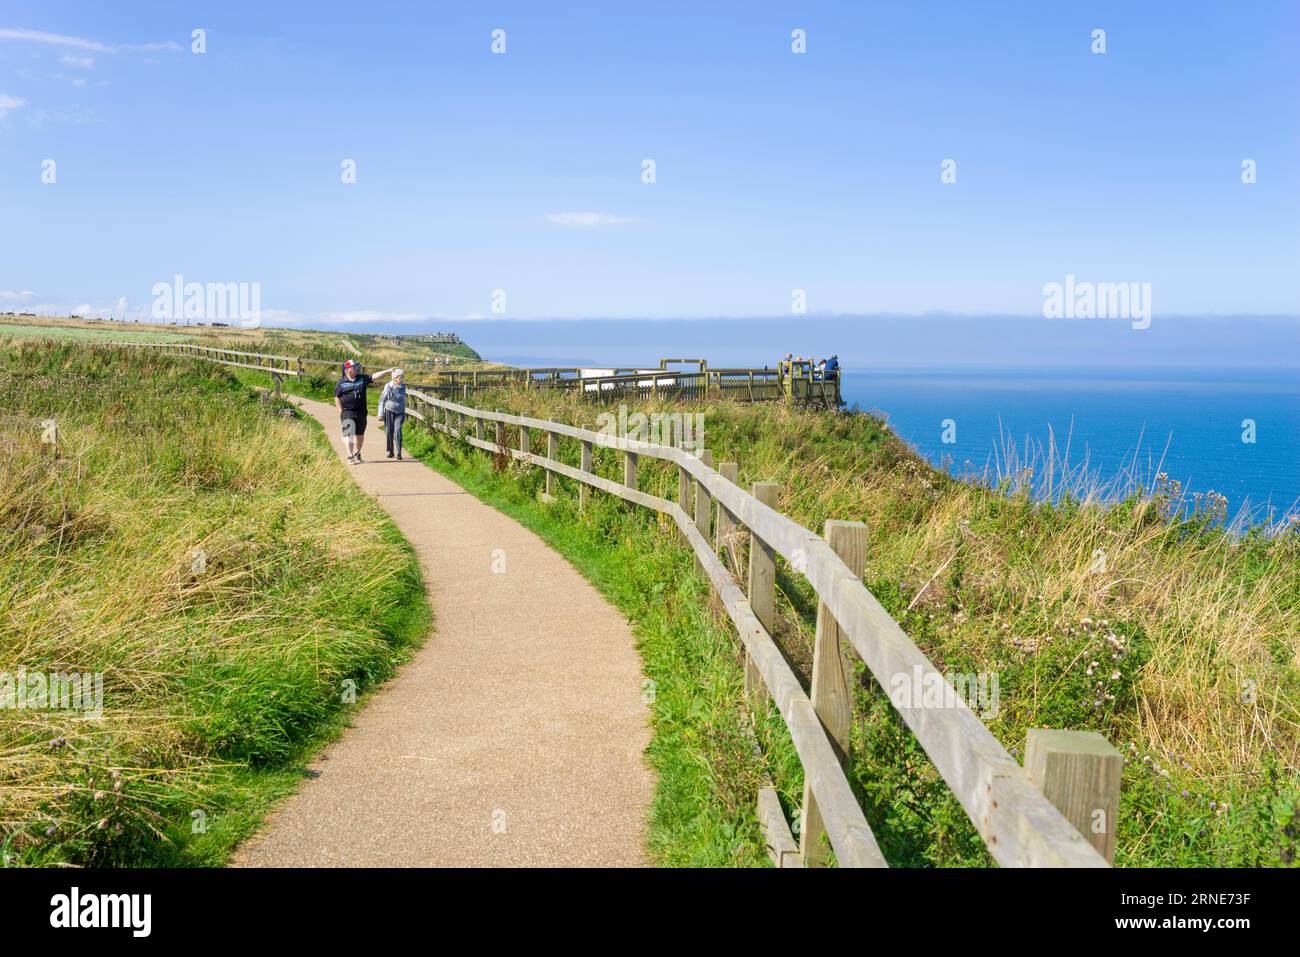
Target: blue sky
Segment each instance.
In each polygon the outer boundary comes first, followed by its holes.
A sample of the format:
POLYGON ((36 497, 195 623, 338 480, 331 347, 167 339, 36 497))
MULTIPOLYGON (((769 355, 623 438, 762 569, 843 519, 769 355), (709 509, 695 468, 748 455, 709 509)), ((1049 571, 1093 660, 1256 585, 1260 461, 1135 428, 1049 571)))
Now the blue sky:
POLYGON ((122 298, 147 313, 153 284, 179 273, 193 281, 261 283, 263 313, 272 321, 315 324, 491 315, 492 290, 505 289, 506 318, 790 316, 792 289, 806 290, 808 314, 947 313, 1037 315, 1044 284, 1072 275, 1099 282, 1151 282, 1154 314, 1300 314, 1296 264, 1300 261, 1300 5, 1293 3, 787 3, 519 4, 7 2, 0 15, 0 307, 110 308, 122 298), (807 54, 791 53, 791 30, 807 30, 807 54), (191 53, 191 30, 207 30, 207 53, 191 53), (1241 162, 1256 160, 1258 183, 1241 183, 1241 162), (491 31, 506 30, 506 54, 491 54, 491 31), (341 183, 342 160, 356 160, 357 184, 341 183), (957 161, 957 183, 940 182, 943 160, 957 161), (1095 28, 1106 30, 1106 54, 1089 51, 1095 28), (41 183, 41 163, 56 160, 57 183, 41 183), (645 158, 656 161, 656 183, 640 181, 645 158))

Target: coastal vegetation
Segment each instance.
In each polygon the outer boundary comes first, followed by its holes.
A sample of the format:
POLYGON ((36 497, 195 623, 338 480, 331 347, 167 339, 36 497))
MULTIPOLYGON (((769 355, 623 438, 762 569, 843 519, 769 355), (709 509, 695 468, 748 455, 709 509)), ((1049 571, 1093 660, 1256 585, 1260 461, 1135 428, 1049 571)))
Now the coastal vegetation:
MULTIPOLYGON (((986 724, 1017 755, 1031 726, 1099 731, 1125 754, 1116 863, 1121 866, 1257 866, 1295 863, 1300 823, 1300 525, 1250 529, 1226 527, 1216 499, 1183 503, 1168 482, 1146 489, 1093 486, 1056 461, 1057 493, 1046 502, 1022 473, 962 482, 930 467, 875 418, 862 414, 833 415, 784 405, 636 403, 632 411, 704 417, 713 460, 738 462, 741 484, 772 480, 782 485, 781 510, 812 530, 830 518, 864 520, 870 532, 865 583, 941 671, 997 676, 1000 704, 986 724)), ((755 782, 767 774, 781 792, 794 821, 803 779, 778 721, 758 723, 765 757, 756 760, 741 711, 739 645, 724 639, 726 624, 667 523, 610 501, 579 518, 572 491, 548 505, 539 501, 543 472, 420 431, 412 446, 466 487, 531 525, 573 559, 636 622, 648 676, 657 686, 653 759, 660 778, 653 841, 667 863, 744 859, 759 839, 751 801, 755 782)), ((873 677, 863 671, 857 685, 849 772, 888 860, 898 865, 965 866, 991 863, 980 839, 873 677)), ((807 682, 817 604, 805 578, 783 564, 778 571, 778 644, 807 682)), ((603 407, 544 389, 481 394, 479 405, 594 428, 603 407)), ((639 487, 665 497, 676 497, 675 469, 643 459, 639 487)), ((596 472, 621 480, 616 453, 596 449, 596 472)), ((1047 463, 1019 461, 1016 468, 1046 470, 1047 463)))
POLYGON ((359 697, 386 677, 428 630, 430 615, 416 557, 379 506, 356 487, 314 423, 300 420, 282 403, 263 401, 225 367, 81 341, 7 340, 0 374, 7 400, 0 427, 6 462, 0 473, 0 804, 0 860, 11 865, 216 865, 302 777, 302 767, 344 723, 359 697), (67 674, 96 676, 100 709, 59 706, 34 692, 67 674))

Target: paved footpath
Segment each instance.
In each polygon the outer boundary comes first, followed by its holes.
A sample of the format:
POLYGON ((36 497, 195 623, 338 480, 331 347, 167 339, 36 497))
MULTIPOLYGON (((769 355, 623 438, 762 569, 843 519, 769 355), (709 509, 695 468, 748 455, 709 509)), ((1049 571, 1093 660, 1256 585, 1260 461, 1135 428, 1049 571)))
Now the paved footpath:
MULTIPOLYGON (((436 620, 435 631, 411 661, 357 713, 351 727, 314 762, 303 785, 233 857, 235 866, 464 866, 643 865, 645 823, 654 779, 642 756, 649 739, 647 706, 642 702, 641 665, 627 621, 586 580, 531 532, 417 461, 384 459, 384 434, 372 417, 362 465, 349 467, 359 485, 379 500, 418 553, 436 620), (493 572, 494 558, 505 561, 505 573, 493 572)), ((300 399, 302 408, 323 424, 338 455, 344 455, 334 406, 300 399)))

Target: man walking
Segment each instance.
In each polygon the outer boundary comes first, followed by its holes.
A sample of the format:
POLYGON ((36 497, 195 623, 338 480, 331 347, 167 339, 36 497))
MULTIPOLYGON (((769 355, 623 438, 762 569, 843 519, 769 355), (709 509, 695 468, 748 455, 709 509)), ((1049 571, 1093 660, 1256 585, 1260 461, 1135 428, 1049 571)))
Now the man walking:
POLYGON ((396 370, 388 369, 373 376, 361 372, 360 366, 354 360, 348 359, 343 363, 343 376, 335 386, 335 403, 340 413, 342 437, 348 452, 348 463, 360 464, 368 413, 366 389, 376 378, 380 378, 396 370))

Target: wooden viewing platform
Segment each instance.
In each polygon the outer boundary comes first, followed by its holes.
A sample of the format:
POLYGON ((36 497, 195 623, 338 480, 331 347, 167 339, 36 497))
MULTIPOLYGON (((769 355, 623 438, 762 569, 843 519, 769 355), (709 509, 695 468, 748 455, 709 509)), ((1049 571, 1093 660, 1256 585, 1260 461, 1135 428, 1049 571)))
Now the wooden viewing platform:
POLYGON ((780 361, 776 368, 708 367, 706 359, 661 359, 657 368, 617 367, 549 367, 472 371, 447 371, 414 385, 422 391, 443 398, 463 398, 478 391, 512 385, 527 388, 545 388, 579 392, 591 400, 672 398, 685 400, 719 398, 750 402, 775 401, 837 409, 842 405, 839 369, 820 373, 807 361, 780 361), (670 364, 696 364, 693 370, 671 369, 670 364))

